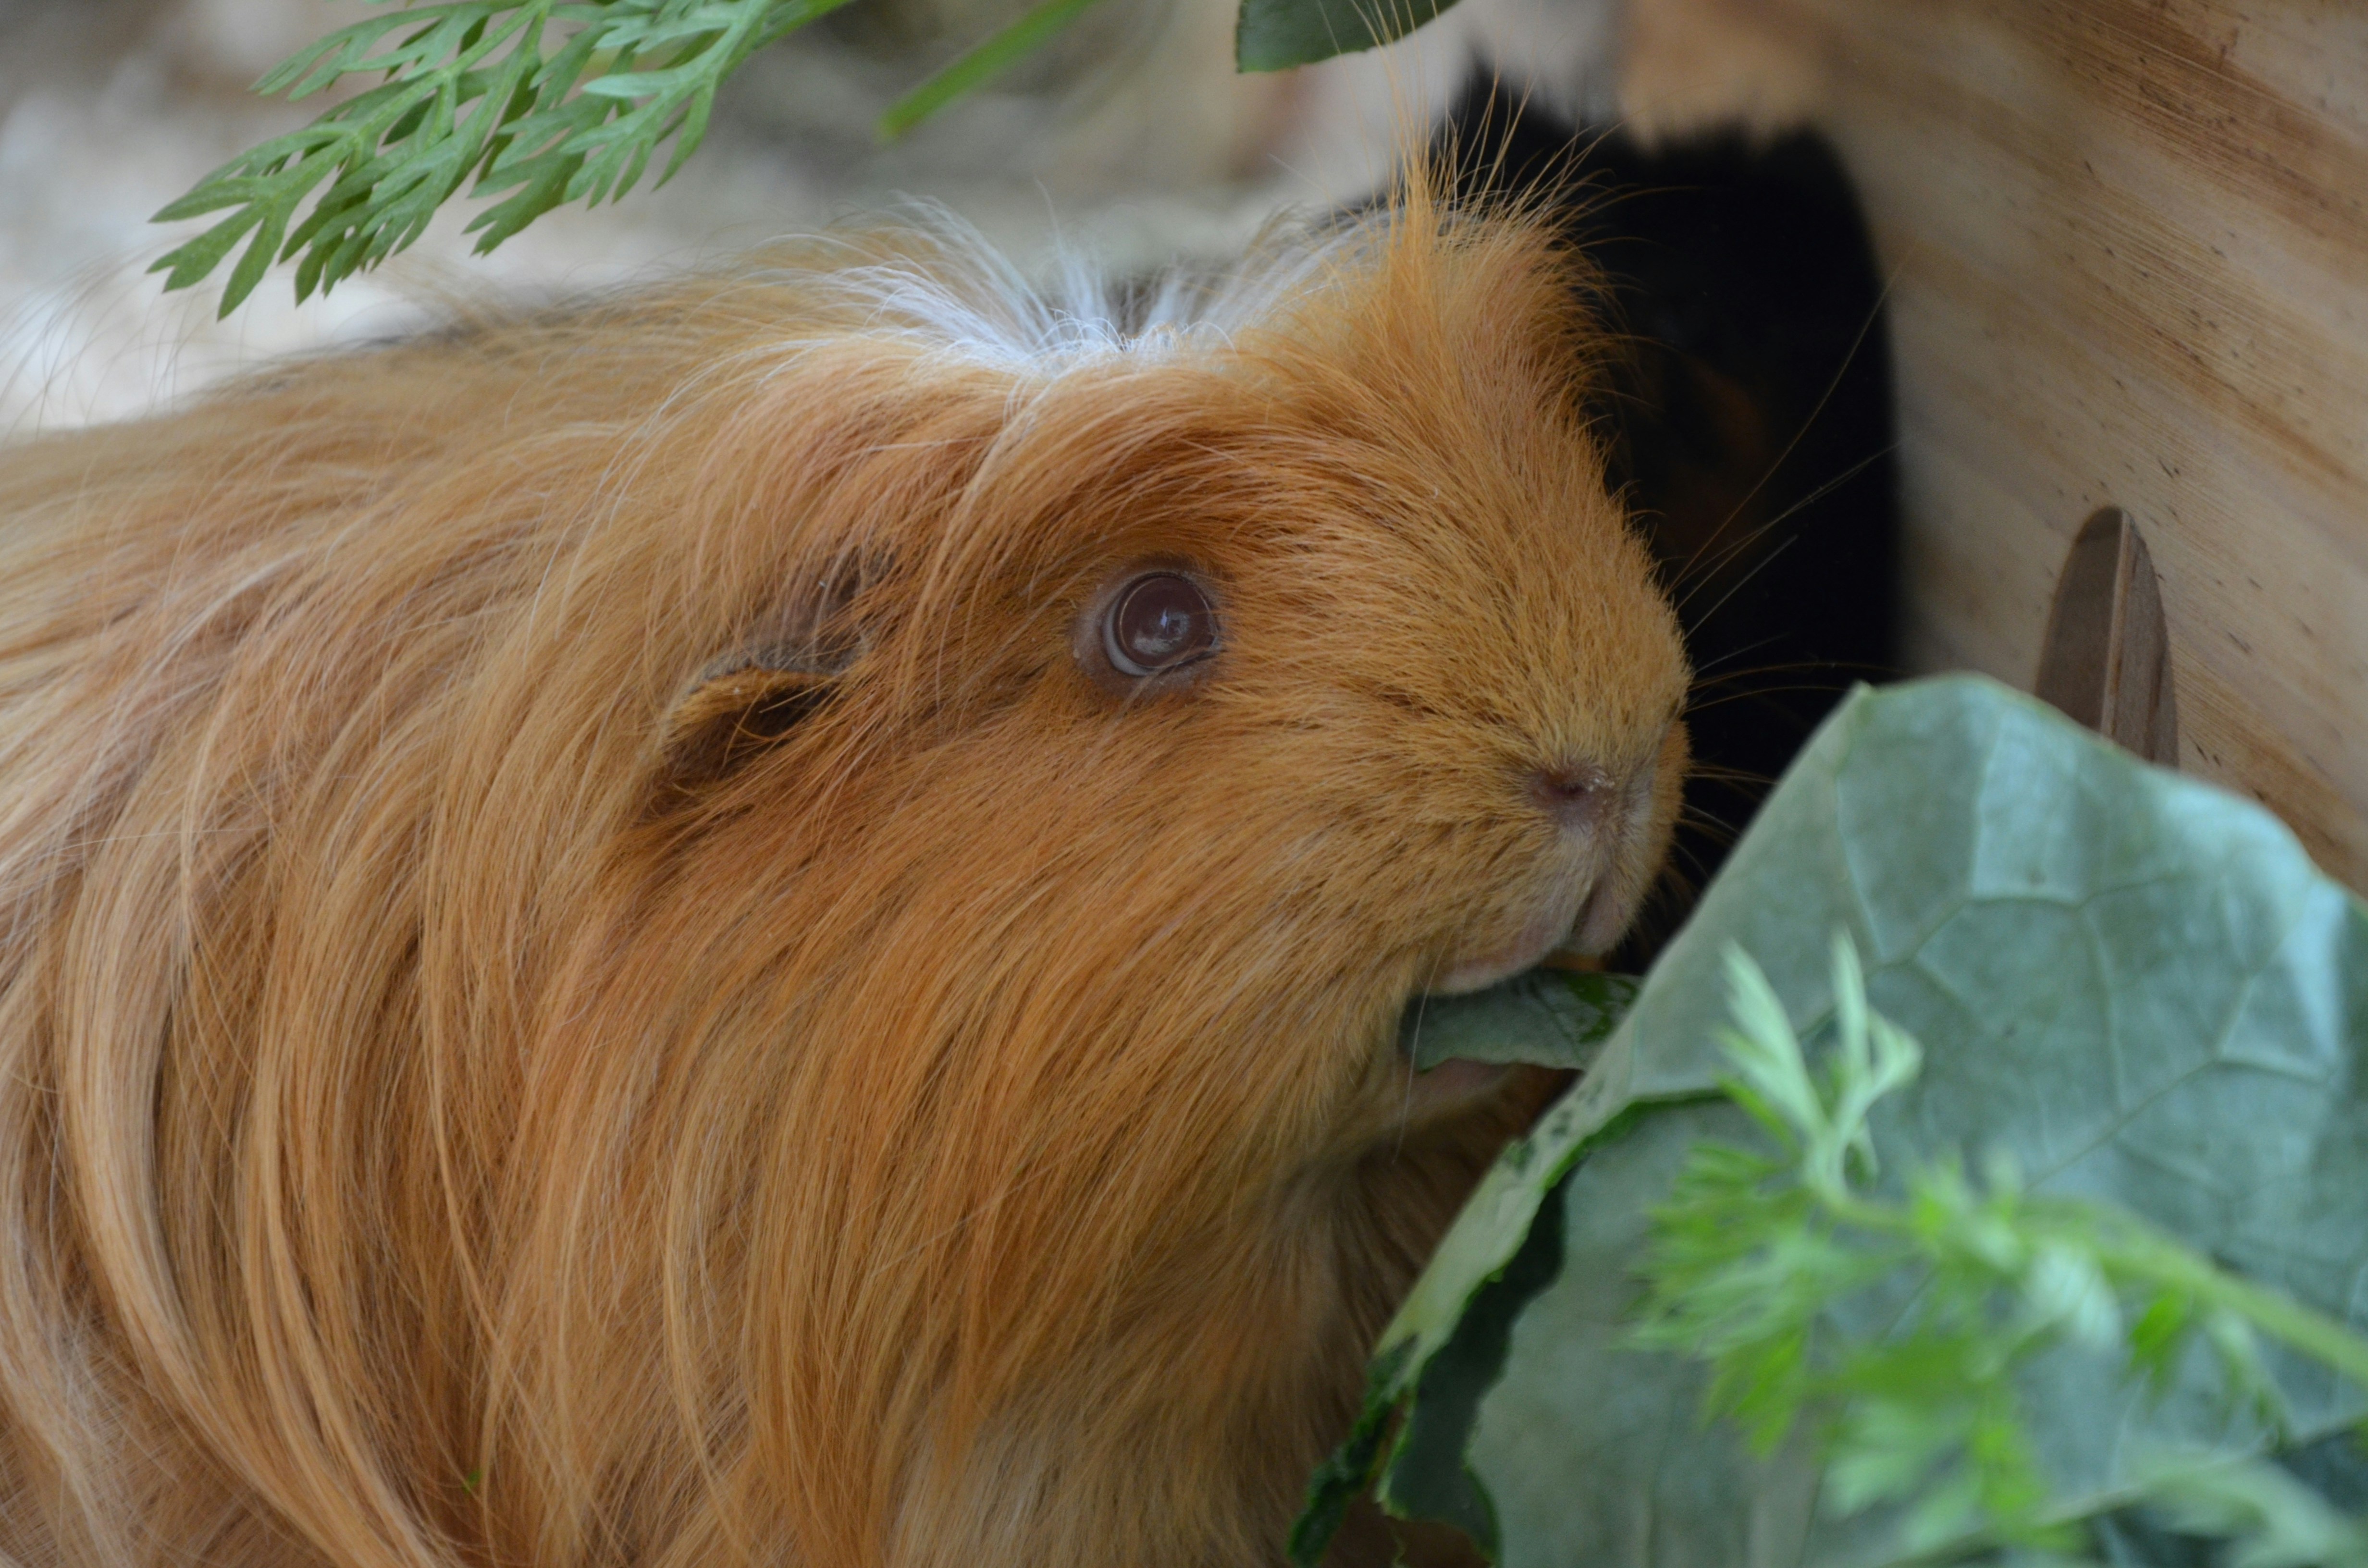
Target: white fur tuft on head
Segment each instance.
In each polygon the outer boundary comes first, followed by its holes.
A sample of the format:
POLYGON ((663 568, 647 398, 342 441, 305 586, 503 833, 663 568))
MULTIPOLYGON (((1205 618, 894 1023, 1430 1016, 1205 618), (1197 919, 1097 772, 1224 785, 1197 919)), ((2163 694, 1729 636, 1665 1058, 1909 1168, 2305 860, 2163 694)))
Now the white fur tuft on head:
POLYGON ((1392 215, 1382 211, 1355 222, 1281 219, 1263 231, 1246 256, 1202 267, 1183 262, 1131 278, 1115 276, 1091 255, 1072 248, 1058 252, 1042 278, 1033 278, 975 228, 941 206, 916 203, 900 213, 894 254, 881 255, 870 235, 824 237, 814 252, 828 266, 816 270, 756 269, 750 281, 796 283, 833 297, 871 332, 911 337, 949 358, 1016 373, 1051 374, 1121 356, 1160 357, 1199 347, 1222 351, 1237 333, 1325 288, 1326 279, 1385 241, 1392 215))

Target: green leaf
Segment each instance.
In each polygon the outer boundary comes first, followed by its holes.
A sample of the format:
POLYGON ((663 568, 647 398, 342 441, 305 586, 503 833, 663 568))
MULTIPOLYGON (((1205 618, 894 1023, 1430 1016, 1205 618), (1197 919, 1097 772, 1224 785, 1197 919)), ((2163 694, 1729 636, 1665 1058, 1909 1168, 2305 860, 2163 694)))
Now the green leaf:
POLYGON ((1499 1370, 1440 1405, 1454 1431, 1375 1456, 1377 1495, 1474 1517, 1475 1489, 1505 1564, 1876 1567, 1951 1557, 1987 1517, 2077 1520, 2145 1497, 2157 1454, 2247 1455, 2359 1423, 2362 1391, 2334 1373, 2360 1342, 2323 1324, 2368 1317, 2368 918, 2258 806, 2135 762, 2036 704, 1982 679, 1956 677, 1856 695, 1812 741, 1577 1088, 1488 1176, 1382 1342, 1394 1365, 1382 1420, 1422 1421, 1429 1369, 1459 1361, 1463 1313, 1542 1231, 1557 1231, 1562 1269, 1513 1315, 1499 1370), (1823 1048, 1812 1116, 1777 1061, 1754 1074, 1759 1115, 1839 1151, 1862 1133, 1905 1249, 1945 1247, 1959 1293, 1940 1301, 1887 1285, 1899 1256, 1821 1233, 1774 1176, 1794 1162, 1721 1085, 1722 1035, 1782 1032, 1816 1046, 1856 1027, 1837 1015, 1837 930, 1864 957, 1866 1046, 1823 1048), (1856 1351, 1852 1431, 1785 1424, 1807 1376, 1786 1314, 1846 1296, 1849 1308, 1819 1322, 1856 1351), (1716 1390, 1709 1363, 1632 1336, 1651 1247, 1663 1279, 1727 1282, 1687 1329, 1719 1328, 1739 1351, 1716 1390), (1726 1028, 1730 950, 1756 957, 1776 1007, 1747 1030, 1726 1028), (2091 1271, 2046 1251, 2050 1234, 2076 1252, 2143 1266, 2110 1312, 2091 1271), (1988 1280, 2030 1280, 2010 1317, 1984 1316, 1988 1280), (1699 1416, 1713 1395, 1776 1444, 1756 1453, 1741 1426, 1699 1416), (2153 1229, 2090 1233, 2078 1226, 2122 1210, 2153 1229), (1929 1490, 1918 1454, 1970 1454, 1929 1490), (1998 1359, 2002 1324, 2034 1347, 2028 1361, 1998 1359), (1828 1475, 1817 1454, 1830 1441, 1848 1463, 1828 1475), (2112 1328, 2129 1342, 2110 1355, 2091 1342, 2112 1328))
POLYGON ((1028 12, 961 56, 891 105, 877 122, 877 133, 883 142, 900 138, 957 98, 999 74, 1067 28, 1098 0, 1042 0, 1028 12))
POLYGON ((263 218, 263 210, 248 208, 216 224, 173 254, 152 264, 151 271, 170 269, 166 289, 180 288, 198 280, 218 265, 241 238, 263 218))
POLYGON ((1415 30, 1454 4, 1456 0, 1243 0, 1237 17, 1235 48, 1237 68, 1243 72, 1269 72, 1303 65, 1388 43, 1415 30))
POLYGON ((255 233, 225 283, 224 312, 253 290, 276 256, 286 228, 285 209, 276 204, 260 210, 255 233))
POLYGON ((1520 1062, 1581 1070, 1590 1062, 1634 1000, 1641 982, 1626 976, 1541 968, 1482 991, 1460 996, 1417 999, 1401 1023, 1401 1040, 1418 1071, 1452 1060, 1501 1063, 1520 1062))
POLYGON ((484 253, 564 202, 620 197, 637 183, 662 145, 674 143, 662 177, 670 177, 704 137, 717 88, 756 49, 835 7, 844 0, 480 0, 404 5, 376 0, 387 8, 304 49, 264 77, 257 91, 301 99, 356 74, 379 78, 375 85, 332 107, 303 130, 265 142, 219 169, 154 219, 172 222, 230 208, 233 214, 160 259, 168 290, 193 286, 223 263, 240 235, 256 233, 226 284, 222 312, 236 307, 274 260, 298 259, 298 299, 379 264, 418 240, 443 204, 464 191, 512 193, 469 225, 484 253), (318 189, 309 214, 297 210, 318 189))

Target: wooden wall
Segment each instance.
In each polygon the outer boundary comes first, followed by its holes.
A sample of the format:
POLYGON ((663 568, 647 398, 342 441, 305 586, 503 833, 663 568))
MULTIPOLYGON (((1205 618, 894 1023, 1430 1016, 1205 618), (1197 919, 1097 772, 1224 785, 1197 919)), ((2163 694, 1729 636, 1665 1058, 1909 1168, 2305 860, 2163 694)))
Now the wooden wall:
POLYGON ((2030 688, 2053 590, 2076 531, 2100 506, 2120 506, 2136 520, 2159 575, 2175 685, 2180 767, 2266 801, 2339 878, 2368 889, 2368 0, 1636 0, 1628 95, 1641 122, 1672 127, 1738 108, 1774 119, 1803 112, 1835 139, 1859 182, 1892 284, 1891 324, 1901 402, 1912 657, 1920 669, 1972 667, 2030 688))

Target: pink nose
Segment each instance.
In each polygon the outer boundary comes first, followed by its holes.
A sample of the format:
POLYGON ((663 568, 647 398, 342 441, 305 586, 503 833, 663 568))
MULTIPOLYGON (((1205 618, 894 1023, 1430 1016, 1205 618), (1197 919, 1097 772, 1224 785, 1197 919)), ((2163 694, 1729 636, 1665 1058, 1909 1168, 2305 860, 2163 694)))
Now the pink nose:
POLYGON ((1601 769, 1588 765, 1541 767, 1531 775, 1529 789, 1531 799, 1565 831, 1589 831, 1599 824, 1613 793, 1613 780, 1601 769))

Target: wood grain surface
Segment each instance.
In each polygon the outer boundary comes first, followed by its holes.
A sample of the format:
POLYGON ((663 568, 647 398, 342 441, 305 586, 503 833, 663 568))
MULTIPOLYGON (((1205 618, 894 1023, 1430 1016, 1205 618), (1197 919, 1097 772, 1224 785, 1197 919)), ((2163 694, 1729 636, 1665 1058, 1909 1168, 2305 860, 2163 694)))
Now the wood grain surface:
POLYGON ((1670 130, 1727 111, 1803 113, 1835 139, 1860 186, 1887 273, 1901 410, 1911 661, 1918 669, 1977 668, 2030 689, 2052 599, 2078 529, 2101 507, 2121 506, 2140 522, 2159 581, 2177 695, 2180 766, 2267 802, 2335 876, 2368 888, 2368 3, 2330 0, 1637 0, 1629 103, 1639 122, 1670 130))

